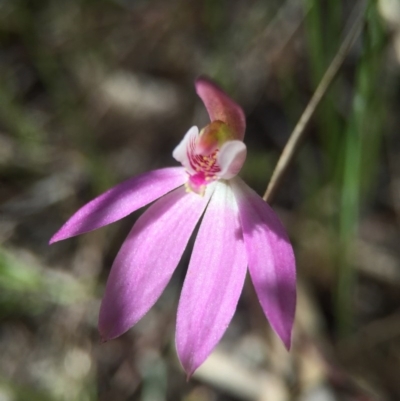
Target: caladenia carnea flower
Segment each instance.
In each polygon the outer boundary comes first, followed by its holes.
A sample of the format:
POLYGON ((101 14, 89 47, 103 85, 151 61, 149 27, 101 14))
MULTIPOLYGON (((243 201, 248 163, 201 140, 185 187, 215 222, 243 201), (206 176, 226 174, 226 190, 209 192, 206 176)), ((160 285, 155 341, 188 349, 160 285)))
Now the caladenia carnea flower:
POLYGON ((100 310, 99 331, 104 341, 120 336, 142 318, 158 299, 168 283, 197 224, 201 220, 178 306, 176 334, 176 345, 179 358, 189 377, 209 355, 226 330, 235 311, 248 269, 261 305, 273 329, 282 340, 286 347, 290 347, 296 300, 296 279, 294 254, 285 230, 273 210, 237 176, 245 160, 246 150, 243 140, 245 129, 245 118, 242 109, 211 81, 200 77, 195 84, 197 92, 207 109, 212 122, 199 132, 198 127, 191 127, 172 155, 184 167, 171 167, 148 172, 128 180, 107 191, 78 210, 52 238, 51 243, 87 232, 109 224, 156 200, 136 222, 115 259, 107 283, 100 310))

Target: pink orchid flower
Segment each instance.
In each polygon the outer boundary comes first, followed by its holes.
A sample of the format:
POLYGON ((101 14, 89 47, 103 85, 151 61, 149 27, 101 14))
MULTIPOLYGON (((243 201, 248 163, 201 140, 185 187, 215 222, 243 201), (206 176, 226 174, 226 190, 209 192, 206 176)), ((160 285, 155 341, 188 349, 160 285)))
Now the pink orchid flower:
POLYGON ((141 319, 159 298, 169 281, 199 220, 201 221, 181 295, 177 313, 176 346, 180 360, 189 377, 207 357, 222 337, 234 314, 245 279, 247 266, 262 308, 272 327, 286 346, 290 347, 296 300, 296 278, 294 254, 286 232, 273 210, 237 176, 245 160, 246 150, 243 140, 245 129, 245 117, 242 109, 215 84, 206 78, 200 78, 195 82, 197 92, 207 109, 212 122, 200 131, 193 126, 173 152, 173 156, 183 167, 164 168, 139 175, 118 185, 99 196, 78 210, 52 238, 51 243, 84 233, 114 222, 157 199, 138 219, 121 248, 113 264, 100 308, 99 331, 105 341, 121 335, 141 319))

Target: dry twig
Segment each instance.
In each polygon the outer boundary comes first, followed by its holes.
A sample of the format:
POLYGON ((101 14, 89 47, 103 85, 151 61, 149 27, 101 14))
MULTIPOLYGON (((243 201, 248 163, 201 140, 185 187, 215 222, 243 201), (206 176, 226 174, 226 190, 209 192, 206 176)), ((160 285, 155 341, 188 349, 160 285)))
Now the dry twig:
POLYGON ((324 75, 321 81, 295 127, 284 149, 273 173, 263 198, 266 201, 270 203, 292 160, 306 132, 306 127, 319 104, 334 80, 347 55, 358 37, 361 31, 364 13, 364 7, 361 7, 361 11, 356 18, 351 28, 342 43, 337 53, 324 75))

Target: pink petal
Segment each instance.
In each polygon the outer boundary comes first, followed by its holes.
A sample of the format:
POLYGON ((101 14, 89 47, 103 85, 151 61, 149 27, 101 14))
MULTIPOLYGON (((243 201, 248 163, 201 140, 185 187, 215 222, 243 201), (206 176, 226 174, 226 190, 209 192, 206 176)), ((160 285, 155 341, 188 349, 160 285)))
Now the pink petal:
POLYGON ((241 141, 235 140, 226 142, 221 148, 218 155, 217 160, 218 165, 220 166, 221 170, 218 174, 219 177, 225 179, 230 179, 237 175, 241 169, 243 165, 246 158, 247 152, 246 145, 241 141))
POLYGON ((244 239, 248 256, 250 274, 261 305, 272 327, 282 340, 289 350, 291 342, 291 333, 294 319, 296 302, 296 281, 295 260, 293 250, 285 230, 275 213, 265 201, 260 197, 239 178, 235 178, 232 184, 233 189, 238 203, 244 239))
POLYGON ((204 77, 201 77, 196 80, 195 84, 197 93, 202 100, 209 114, 211 121, 219 120, 227 124, 234 131, 236 139, 243 140, 246 126, 246 122, 244 113, 241 107, 230 98, 225 92, 209 79, 204 77))
POLYGON ((184 166, 188 172, 193 173, 195 172, 191 165, 190 160, 188 154, 189 149, 190 151, 190 142, 194 143, 199 134, 198 127, 193 126, 187 132, 182 140, 174 150, 172 154, 174 158, 184 166))
POLYGON ((212 191, 207 191, 208 195, 201 197, 192 193, 186 193, 183 187, 166 195, 151 206, 137 221, 120 250, 115 260, 110 273, 100 311, 99 322, 99 331, 104 340, 112 339, 122 334, 137 322, 154 304, 168 283, 180 259, 190 237, 209 200, 212 191))
POLYGON ((88 232, 114 222, 124 217, 138 209, 148 204, 161 196, 183 184, 187 181, 187 176, 183 167, 175 167, 151 171, 140 175, 126 181, 110 189, 85 205, 72 216, 50 240, 50 244, 61 240, 88 232))
POLYGON ((201 224, 194 247, 178 308, 177 321, 176 346, 180 360, 189 377, 207 357, 221 338, 230 322, 235 311, 245 278, 247 261, 235 197, 228 183, 218 182, 201 224))

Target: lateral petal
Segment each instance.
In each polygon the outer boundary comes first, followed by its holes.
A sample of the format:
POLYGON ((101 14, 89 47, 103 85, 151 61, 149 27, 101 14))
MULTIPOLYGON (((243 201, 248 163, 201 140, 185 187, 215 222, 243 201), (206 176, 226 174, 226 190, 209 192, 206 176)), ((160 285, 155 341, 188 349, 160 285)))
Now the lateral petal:
POLYGON ((272 327, 282 340, 285 345, 289 350, 291 343, 291 335, 295 312, 296 300, 296 279, 295 260, 293 250, 285 230, 275 213, 265 201, 238 177, 232 181, 232 187, 238 203, 243 234, 248 256, 249 270, 253 283, 261 305, 272 327))
POLYGON ((208 112, 211 121, 219 120, 227 124, 235 133, 235 139, 243 140, 246 126, 246 122, 244 113, 241 107, 228 96, 221 88, 208 78, 204 77, 200 77, 195 82, 196 92, 202 100, 208 112))
POLYGON ((112 339, 122 334, 137 322, 155 303, 168 283, 179 261, 193 231, 208 202, 212 191, 208 191, 208 196, 201 197, 196 194, 186 193, 183 187, 175 190, 153 204, 137 221, 121 248, 113 264, 107 283, 100 310, 99 323, 99 331, 104 340, 112 339))
POLYGON ((188 153, 189 151, 193 152, 195 146, 196 140, 199 134, 198 126, 192 126, 185 135, 181 142, 177 145, 172 154, 174 158, 184 166, 189 173, 194 173, 195 171, 190 163, 190 159, 188 153))
POLYGON ((220 166, 221 170, 218 174, 218 176, 224 179, 230 179, 237 175, 241 169, 245 161, 247 153, 247 149, 245 144, 241 141, 237 140, 226 142, 221 148, 218 155, 217 160, 218 165, 220 166))
POLYGON ((207 357, 221 338, 229 324, 236 309, 237 304, 245 279, 247 262, 246 253, 241 230, 236 201, 229 184, 217 181, 214 193, 207 208, 196 239, 188 270, 182 291, 178 309, 177 320, 176 343, 178 354, 182 364, 189 377, 207 357))
POLYGON ((125 181, 108 190, 85 205, 72 216, 50 240, 50 244, 64 239, 82 234, 112 223, 128 215, 138 209, 152 202, 156 199, 185 183, 188 178, 183 167, 174 167, 156 170, 145 173, 125 181))

